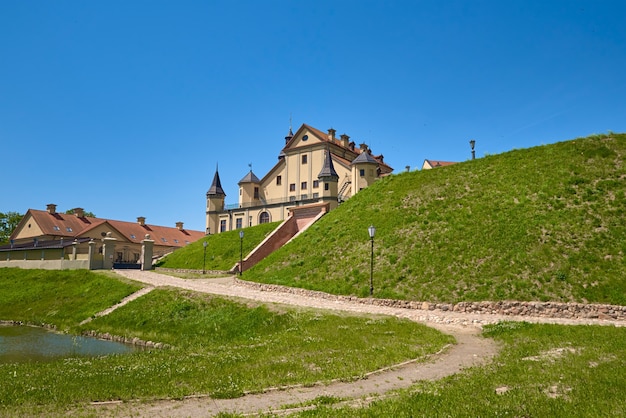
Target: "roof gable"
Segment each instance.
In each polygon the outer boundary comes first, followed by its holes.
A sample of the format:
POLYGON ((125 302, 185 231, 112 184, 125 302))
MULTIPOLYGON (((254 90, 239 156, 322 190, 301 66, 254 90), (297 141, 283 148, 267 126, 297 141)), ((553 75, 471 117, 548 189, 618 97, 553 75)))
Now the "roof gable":
POLYGON ((322 143, 328 141, 327 135, 317 129, 305 124, 303 124, 287 143, 284 148, 283 151, 290 149, 322 143))

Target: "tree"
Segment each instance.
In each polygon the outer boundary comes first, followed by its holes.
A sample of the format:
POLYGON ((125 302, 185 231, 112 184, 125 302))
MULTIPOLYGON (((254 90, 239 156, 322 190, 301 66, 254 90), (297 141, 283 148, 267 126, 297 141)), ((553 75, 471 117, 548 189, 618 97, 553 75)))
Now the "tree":
POLYGON ((15 229, 23 217, 24 215, 20 214, 17 212, 10 212, 12 211, 4 213, 0 212, 0 244, 5 244, 9 242, 9 238, 11 234, 15 229))
MULTIPOLYGON (((91 217, 95 218, 96 216, 93 212, 85 211, 84 212, 84 216, 87 217, 91 217)), ((70 209, 65 212, 65 214, 70 214, 70 215, 75 213, 75 211, 74 209, 70 209)))

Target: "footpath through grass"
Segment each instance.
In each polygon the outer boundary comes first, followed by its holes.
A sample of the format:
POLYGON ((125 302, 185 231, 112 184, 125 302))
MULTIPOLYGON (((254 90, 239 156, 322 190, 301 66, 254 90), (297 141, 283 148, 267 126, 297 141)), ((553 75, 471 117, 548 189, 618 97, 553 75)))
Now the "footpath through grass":
POLYGON ((374 297, 441 302, 497 300, 590 302, 626 305, 626 134, 601 135, 504 153, 437 169, 402 173, 384 178, 362 191, 322 218, 305 232, 246 272, 246 279, 363 297, 369 294, 370 244, 367 228, 371 224, 376 225, 374 272, 374 297))
MULTIPOLYGON (((335 379, 351 380, 371 371, 410 359, 423 357, 438 351, 453 339, 420 324, 389 317, 350 316, 310 310, 278 309, 252 303, 244 304, 209 295, 179 290, 157 289, 104 317, 97 318, 83 327, 78 323, 106 306, 98 300, 105 294, 86 290, 85 282, 91 290, 101 281, 107 282, 107 292, 126 295, 129 284, 92 272, 59 272, 0 269, 0 319, 27 320, 34 318, 50 324, 60 325, 71 334, 89 330, 170 344, 173 348, 94 358, 70 358, 41 363, 0 364, 2 387, 0 394, 0 415, 23 416, 43 414, 60 414, 64 409, 94 401, 175 398, 196 394, 209 394, 215 397, 237 397, 248 391, 293 384, 308 384, 335 379), (39 290, 45 281, 47 290, 39 290), (58 299, 58 295, 72 295, 58 299)), ((120 298, 110 297, 111 305, 120 298)))
MULTIPOLYGON (((564 417, 626 417, 626 358, 626 328, 591 326, 574 326, 540 325, 524 323, 501 323, 486 327, 485 336, 499 340, 502 345, 501 353, 489 366, 478 368, 434 382, 422 382, 387 399, 378 401, 365 408, 333 408, 321 405, 317 410, 294 414, 301 417, 412 417, 564 417)), ((326 404, 332 403, 333 399, 325 399, 326 404)))

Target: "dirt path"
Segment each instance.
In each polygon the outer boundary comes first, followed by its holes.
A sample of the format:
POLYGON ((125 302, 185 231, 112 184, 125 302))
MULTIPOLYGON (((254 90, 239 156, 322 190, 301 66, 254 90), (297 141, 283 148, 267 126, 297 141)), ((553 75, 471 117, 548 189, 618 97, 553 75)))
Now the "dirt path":
POLYGON ((394 308, 343 301, 337 301, 287 293, 263 291, 236 284, 233 278, 211 279, 183 279, 158 273, 133 270, 118 270, 119 275, 147 284, 151 287, 168 286, 231 297, 250 299, 263 302, 348 312, 390 315, 424 323, 456 338, 458 344, 448 347, 425 363, 408 362, 389 369, 372 373, 365 379, 354 382, 338 382, 310 387, 295 387, 278 390, 269 390, 264 393, 247 395, 236 399, 212 399, 208 397, 187 398, 181 401, 166 400, 149 403, 120 403, 91 405, 100 416, 169 417, 203 417, 216 415, 221 412, 252 414, 284 411, 285 405, 298 405, 322 396, 330 396, 362 401, 382 396, 391 390, 410 387, 417 380, 434 380, 457 373, 462 369, 487 362, 498 352, 494 341, 480 337, 480 329, 483 324, 494 323, 503 320, 524 320, 530 322, 559 323, 564 324, 597 323, 609 324, 608 321, 589 320, 583 321, 548 318, 520 317, 439 312, 394 308))

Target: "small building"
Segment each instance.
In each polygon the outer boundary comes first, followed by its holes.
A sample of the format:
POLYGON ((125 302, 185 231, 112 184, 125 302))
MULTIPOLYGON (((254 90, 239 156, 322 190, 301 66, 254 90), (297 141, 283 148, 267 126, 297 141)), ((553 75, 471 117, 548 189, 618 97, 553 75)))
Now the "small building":
POLYGON ((152 253, 155 258, 164 255, 204 237, 204 232, 184 229, 182 222, 177 222, 175 227, 169 227, 146 224, 146 217, 138 217, 136 223, 85 216, 83 208, 75 208, 72 214, 57 213, 55 204, 47 204, 47 210, 29 209, 11 235, 10 244, 0 247, 0 252, 8 254, 0 260, 11 260, 10 252, 19 252, 25 261, 33 256, 37 259, 62 258, 86 258, 89 251, 88 245, 91 240, 96 254, 102 254, 105 239, 115 247, 111 250, 112 262, 130 264, 139 262, 142 252, 142 242, 147 239, 154 241, 152 253))
POLYGON ((261 179, 250 170, 239 182, 238 204, 225 205, 226 195, 222 187, 218 170, 216 170, 212 183, 206 195, 206 234, 218 233, 266 223, 286 220, 294 207, 313 204, 328 203, 331 211, 339 204, 370 185, 378 179, 391 173, 393 169, 385 163, 383 155, 374 155, 368 145, 363 143, 358 146, 345 133, 336 138, 336 129, 330 129, 325 133, 304 123, 294 135, 291 129, 285 139, 284 146, 278 156, 278 161, 261 179))
POLYGON ((452 165, 457 163, 455 162, 442 161, 425 159, 423 164, 422 166, 422 170, 429 169, 440 167, 452 165))

